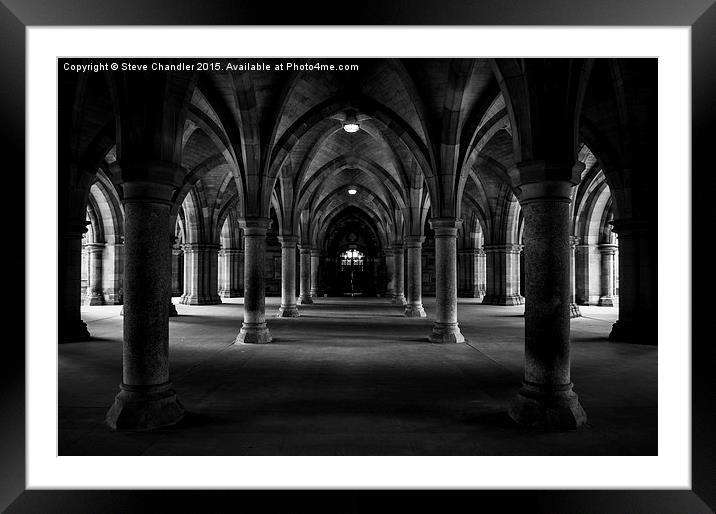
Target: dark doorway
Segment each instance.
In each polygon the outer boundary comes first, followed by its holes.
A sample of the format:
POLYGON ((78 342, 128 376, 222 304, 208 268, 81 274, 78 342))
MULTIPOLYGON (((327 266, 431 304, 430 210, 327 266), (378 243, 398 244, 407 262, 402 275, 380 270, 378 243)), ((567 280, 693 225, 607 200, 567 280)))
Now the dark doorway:
POLYGON ((366 272, 365 268, 366 262, 365 256, 361 251, 351 248, 340 253, 336 259, 337 265, 337 274, 339 286, 344 296, 359 296, 364 294, 366 289, 366 272))
POLYGON ((367 214, 353 206, 348 206, 333 219, 328 228, 324 251, 327 258, 324 262, 326 293, 330 296, 375 296, 381 291, 381 282, 385 280, 381 261, 378 257, 381 246, 375 225, 367 214))

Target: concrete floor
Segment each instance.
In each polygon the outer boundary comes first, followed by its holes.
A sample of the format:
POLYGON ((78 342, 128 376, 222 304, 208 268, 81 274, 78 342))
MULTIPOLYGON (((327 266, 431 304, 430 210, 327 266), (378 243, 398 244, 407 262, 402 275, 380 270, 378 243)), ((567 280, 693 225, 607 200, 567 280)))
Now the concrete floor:
MULTIPOLYGON (((59 454, 64 455, 657 455, 657 347, 610 343, 606 338, 617 315, 617 308, 581 307, 583 317, 572 321, 572 373, 575 389, 589 417, 589 426, 576 431, 552 433, 518 427, 506 415, 506 406, 519 388, 522 372, 523 307, 482 306, 478 300, 460 299, 459 320, 468 345, 434 345, 427 342, 431 319, 404 319, 401 308, 378 298, 319 298, 315 305, 300 306, 301 318, 273 318, 280 299, 267 297, 267 313, 274 343, 266 345, 232 345, 242 321, 241 299, 228 299, 221 306, 176 306, 180 316, 170 320, 170 365, 175 388, 188 413, 179 425, 151 433, 112 433, 104 424, 104 417, 119 387, 122 357, 120 306, 85 307, 82 312, 94 341, 59 345, 59 454)), ((434 299, 426 298, 425 307, 429 317, 435 311, 434 299)))

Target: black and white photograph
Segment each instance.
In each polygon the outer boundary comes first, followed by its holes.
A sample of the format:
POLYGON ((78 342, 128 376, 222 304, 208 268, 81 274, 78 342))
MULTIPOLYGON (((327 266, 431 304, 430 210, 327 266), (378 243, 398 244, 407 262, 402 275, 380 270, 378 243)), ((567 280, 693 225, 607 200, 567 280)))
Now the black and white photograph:
POLYGON ((59 251, 58 455, 396 455, 657 455, 657 150, 657 58, 447 58, 287 59, 59 59, 58 193, 59 251))
POLYGON ((348 22, 331 9, 225 2, 105 2, 0 0, 0 145, 11 199, 25 197, 24 238, 7 237, 24 263, 25 345, 5 344, 0 401, 0 512, 223 512, 258 504, 273 512, 323 506, 344 512, 372 509, 381 503, 445 511, 463 505, 499 512, 673 514, 713 512, 713 344, 692 322, 692 290, 708 290, 704 251, 692 252, 692 235, 704 235, 705 208, 716 108, 712 75, 716 10, 711 0, 686 0, 680 10, 656 0, 638 6, 607 0, 603 4, 517 1, 514 6, 444 5, 418 0, 410 8, 362 3, 348 22))

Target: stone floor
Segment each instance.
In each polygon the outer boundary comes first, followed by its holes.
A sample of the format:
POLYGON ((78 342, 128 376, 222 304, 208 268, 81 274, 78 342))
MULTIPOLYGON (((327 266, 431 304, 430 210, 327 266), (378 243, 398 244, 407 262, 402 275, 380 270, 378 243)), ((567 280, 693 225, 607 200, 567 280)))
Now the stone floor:
MULTIPOLYGON (((267 312, 274 343, 266 345, 232 345, 242 319, 241 299, 229 299, 217 306, 176 306, 180 316, 170 319, 170 358, 173 383, 188 413, 177 426, 151 433, 115 433, 104 426, 104 416, 119 388, 122 357, 120 306, 85 307, 82 314, 94 339, 90 342, 59 345, 59 454, 64 455, 657 455, 657 347, 609 343, 606 338, 617 314, 617 308, 581 307, 583 317, 572 320, 572 372, 575 388, 588 415, 589 426, 576 431, 552 433, 517 427, 506 414, 506 406, 519 388, 522 371, 523 307, 482 306, 478 300, 459 299, 459 320, 468 345, 432 345, 427 340, 431 326, 430 319, 403 318, 401 308, 378 298, 321 298, 313 305, 300 306, 301 318, 273 318, 280 299, 267 298, 267 312)), ((424 302, 429 317, 435 310, 434 298, 424 302)))

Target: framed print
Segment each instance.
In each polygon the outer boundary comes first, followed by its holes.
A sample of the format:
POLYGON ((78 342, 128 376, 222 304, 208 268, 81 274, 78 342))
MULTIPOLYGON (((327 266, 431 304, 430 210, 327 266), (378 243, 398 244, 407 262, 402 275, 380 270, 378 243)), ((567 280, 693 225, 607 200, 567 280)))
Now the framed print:
POLYGON ((713 347, 694 329, 691 278, 709 279, 690 240, 708 216, 693 216, 691 207, 706 206, 707 187, 694 187, 708 174, 716 104, 716 6, 693 0, 678 10, 659 0, 637 8, 616 3, 577 5, 443 6, 421 1, 404 10, 363 4, 349 27, 328 8, 312 19, 297 9, 215 2, 201 5, 91 4, 2 1, 0 13, 3 154, 14 197, 25 191, 25 347, 8 344, 3 376, 0 507, 10 512, 111 511, 187 510, 257 501, 314 502, 305 493, 318 490, 329 501, 369 506, 389 493, 403 502, 486 502, 501 509, 540 512, 711 512, 715 509, 713 347), (171 250, 176 236, 182 240, 183 260, 171 250))

